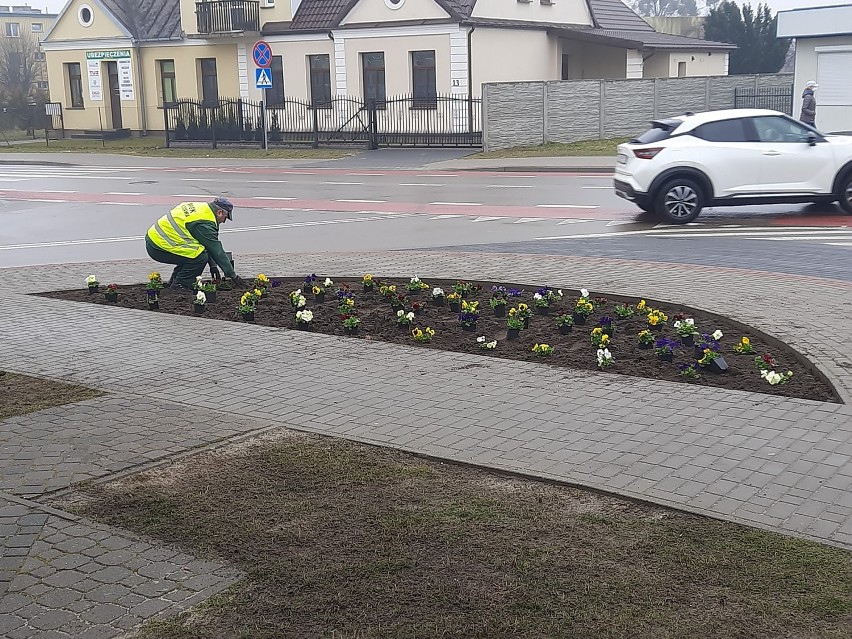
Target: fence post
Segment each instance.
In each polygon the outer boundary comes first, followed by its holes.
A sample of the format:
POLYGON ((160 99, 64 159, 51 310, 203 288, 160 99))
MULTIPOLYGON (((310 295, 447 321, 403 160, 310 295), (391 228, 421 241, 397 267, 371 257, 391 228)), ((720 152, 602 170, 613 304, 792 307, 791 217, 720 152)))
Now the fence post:
POLYGON ((549 137, 549 99, 548 82, 543 82, 542 95, 543 100, 542 121, 542 144, 548 144, 550 140, 549 137))
POLYGON ((169 124, 168 109, 170 108, 164 105, 163 111, 164 115, 165 144, 166 148, 170 148, 169 124))
POLYGON ((312 106, 312 111, 313 129, 314 139, 312 144, 312 148, 319 148, 319 138, 318 111, 317 104, 315 101, 312 106))
POLYGON ((65 131, 64 118, 63 107, 61 103, 59 103, 59 114, 62 134, 62 138, 65 139, 65 131))
POLYGON ((710 83, 711 79, 709 75, 705 79, 705 111, 710 111, 710 83))
POLYGON ((599 80, 599 98, 600 102, 599 113, 599 139, 605 139, 605 111, 606 107, 605 90, 605 80, 599 80))
POLYGON ((377 134, 377 110, 375 98, 370 98, 367 102, 367 107, 369 123, 368 150, 374 150, 378 149, 377 134))
POLYGON ((658 112, 659 96, 659 78, 654 78, 653 83, 653 93, 652 100, 653 108, 652 106, 653 119, 656 120, 659 116, 658 112))
POLYGON ((212 147, 214 150, 217 149, 216 126, 217 121, 216 116, 216 110, 211 108, 211 115, 208 119, 210 126, 212 143, 212 147))

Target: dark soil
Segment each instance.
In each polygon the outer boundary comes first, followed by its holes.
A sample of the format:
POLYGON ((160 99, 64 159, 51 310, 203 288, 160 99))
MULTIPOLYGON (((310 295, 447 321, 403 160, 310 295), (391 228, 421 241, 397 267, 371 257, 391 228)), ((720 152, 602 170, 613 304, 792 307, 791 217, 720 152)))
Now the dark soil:
MULTIPOLYGON (((573 309, 578 291, 565 289, 563 300, 552 306, 549 315, 533 315, 529 329, 522 331, 518 340, 506 340, 506 318, 495 317, 489 303, 493 284, 524 290, 523 295, 510 300, 509 307, 523 301, 535 312, 532 298, 538 287, 494 282, 478 282, 482 290, 465 298, 480 301, 480 315, 475 332, 465 332, 449 306, 435 307, 430 304, 431 288, 437 286, 451 293, 454 281, 427 280, 430 289, 407 297, 406 310, 416 301, 423 305, 412 326, 432 328, 437 332, 431 343, 415 343, 408 329, 399 328, 389 302, 379 295, 377 282, 373 293, 363 293, 360 278, 335 278, 323 302, 317 303, 311 295, 307 295, 307 308, 314 313, 313 332, 344 336, 344 329, 337 309, 336 288, 346 282, 352 287, 361 324, 355 339, 368 339, 517 360, 532 361, 574 369, 597 370, 596 349, 590 342, 590 333, 604 314, 614 318, 617 329, 609 348, 616 362, 603 372, 838 403, 838 395, 804 357, 782 343, 738 322, 702 311, 670 303, 647 300, 649 305, 662 310, 669 316, 669 323, 655 336, 678 339, 672 324, 677 313, 693 318, 700 333, 712 334, 717 328, 724 333, 719 349, 730 368, 725 374, 715 374, 702 368, 699 379, 684 378, 679 371, 680 364, 696 362, 692 347, 676 348, 673 362, 661 362, 652 350, 639 349, 636 334, 647 327, 647 320, 638 314, 628 319, 618 319, 613 311, 617 303, 636 304, 639 300, 592 292, 590 298, 605 297, 584 326, 575 325, 570 334, 560 335, 555 323, 555 316, 573 309), (773 387, 761 378, 753 358, 767 352, 775 358, 778 372, 794 371, 793 379, 773 387), (551 357, 537 357, 531 350, 535 343, 547 343, 556 349, 551 357), (736 354, 733 349, 743 335, 751 340, 754 354, 736 354), (495 350, 481 350, 475 339, 480 335, 499 340, 495 350)), ((296 328, 295 313, 287 295, 302 285, 302 279, 274 278, 268 297, 259 303, 255 323, 265 326, 296 328)), ((44 293, 46 297, 147 310, 145 285, 121 286, 118 303, 107 302, 102 294, 90 295, 86 289, 44 293)), ((236 307, 243 290, 218 291, 218 301, 207 305, 203 317, 211 319, 242 321, 236 307)), ((159 312, 193 316, 192 296, 161 291, 159 312)), ((406 292, 407 279, 387 279, 385 283, 397 285, 398 292, 406 292)))
POLYGON ((0 371, 0 420, 41 410, 97 397, 103 394, 99 391, 84 387, 0 371))
POLYGON ((281 430, 263 439, 184 459, 171 466, 80 489, 78 494, 57 504, 88 517, 180 545, 191 553, 230 563, 246 572, 246 579, 188 613, 149 624, 140 635, 152 639, 458 638, 471 639, 835 639, 848 638, 852 614, 852 555, 842 550, 729 523, 561 486, 504 477, 473 468, 425 460, 410 454, 281 430))

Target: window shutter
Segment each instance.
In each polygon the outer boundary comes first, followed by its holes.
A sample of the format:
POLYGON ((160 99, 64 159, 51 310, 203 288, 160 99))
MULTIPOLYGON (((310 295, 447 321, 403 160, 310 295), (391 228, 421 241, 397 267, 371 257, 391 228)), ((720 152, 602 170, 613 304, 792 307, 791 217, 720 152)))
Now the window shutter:
POLYGON ((849 78, 849 70, 852 66, 852 51, 846 52, 818 52, 817 95, 817 104, 828 106, 852 106, 852 83, 849 78))

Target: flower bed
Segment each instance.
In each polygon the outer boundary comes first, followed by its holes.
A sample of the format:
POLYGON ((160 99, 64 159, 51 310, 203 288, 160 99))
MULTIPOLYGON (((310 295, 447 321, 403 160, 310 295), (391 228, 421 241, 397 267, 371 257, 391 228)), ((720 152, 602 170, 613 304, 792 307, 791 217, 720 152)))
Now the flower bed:
MULTIPOLYGON (((362 278, 318 278, 309 289, 302 278, 275 278, 247 296, 244 290, 217 290, 214 302, 207 301, 203 318, 244 322, 243 313, 250 311, 255 324, 311 331, 353 339, 366 338, 421 348, 432 348, 581 369, 823 401, 839 401, 833 389, 802 356, 789 347, 733 320, 674 304, 547 287, 542 288, 495 282, 466 282, 391 278, 367 282, 362 278), (507 303, 493 304, 495 297, 507 303)), ((84 282, 79 290, 50 292, 43 296, 142 310, 149 308, 151 285, 118 286, 118 301, 109 302, 103 292, 92 294, 84 282)), ((194 316, 193 297, 158 289, 158 312, 194 316)))

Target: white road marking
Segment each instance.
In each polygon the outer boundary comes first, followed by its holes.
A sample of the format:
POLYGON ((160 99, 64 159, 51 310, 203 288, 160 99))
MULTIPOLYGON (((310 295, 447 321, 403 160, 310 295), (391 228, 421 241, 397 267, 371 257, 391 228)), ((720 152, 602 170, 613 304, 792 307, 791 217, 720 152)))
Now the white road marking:
POLYGON ((446 184, 428 183, 402 183, 398 186, 409 187, 418 187, 422 186, 427 187, 444 187, 446 184))
POLYGON ((625 225, 637 224, 637 222, 633 221, 610 221, 604 226, 609 227, 625 225))
POLYGON ((26 178, 0 178, 0 182, 17 182, 26 181, 26 178))
POLYGON ((596 205, 585 205, 563 204, 539 204, 535 206, 538 208, 558 208, 581 209, 596 209, 600 207, 596 205))
POLYGON ((517 224, 530 222, 543 221, 547 219, 548 218, 534 218, 527 217, 523 218, 520 218, 515 221, 514 224, 517 224))
POLYGON ((566 219, 559 222, 558 221, 558 225, 570 224, 579 223, 585 223, 592 222, 592 220, 582 219, 566 219))
POLYGON ((499 216, 480 216, 472 220, 472 222, 477 222, 490 221, 495 220, 506 219, 505 217, 499 216))
POLYGON ((254 184, 282 184, 289 183, 289 181, 285 180, 251 180, 247 183, 254 184))
POLYGON ((482 206, 482 203, 458 202, 431 202, 430 205, 443 206, 482 206))
POLYGON ((43 190, 43 189, 39 191, 43 193, 65 194, 69 194, 78 193, 78 191, 68 190, 43 190))
POLYGON ((415 177, 428 177, 432 178, 440 176, 441 177, 459 177, 459 175, 457 174, 440 173, 438 174, 416 174, 415 177))
MULTIPOLYGON (((284 223, 280 224, 223 229, 221 233, 234 233, 260 231, 311 226, 350 223, 367 222, 388 219, 383 217, 359 217, 355 218, 347 218, 336 220, 324 220, 284 223)), ((17 250, 71 246, 134 241, 139 241, 139 235, 132 236, 56 241, 0 246, 0 251, 7 250, 17 250)), ((413 214, 398 214, 399 217, 407 217, 413 214)))
POLYGON ((444 214, 446 215, 441 215, 433 216, 429 218, 430 220, 443 219, 455 218, 464 217, 460 214, 444 214))
POLYGON ((361 182, 352 182, 332 181, 324 181, 319 184, 330 185, 362 185, 365 183, 361 182))
POLYGON ((838 246, 852 246, 852 242, 829 242, 824 244, 827 244, 825 245, 838 246))
POLYGON ((118 180, 127 181, 129 177, 87 175, 66 173, 60 174, 22 174, 0 174, 0 177, 18 177, 24 179, 44 179, 48 177, 56 179, 84 179, 107 180, 118 180))
POLYGON ((182 178, 179 180, 184 181, 189 181, 196 182, 194 181, 212 182, 216 182, 221 181, 220 179, 206 178, 182 178))
POLYGON ((580 188, 585 189, 596 189, 607 190, 611 190, 614 188, 611 186, 583 186, 580 188))
POLYGON ((852 230, 815 230, 795 231, 791 232, 786 229, 780 230, 769 229, 760 231, 709 232, 705 233, 675 234, 647 233, 648 237, 661 238, 689 239, 693 238, 704 237, 716 238, 721 237, 756 237, 765 238, 774 237, 778 239, 807 239, 810 237, 828 235, 852 235, 852 230))
POLYGON ((145 194, 141 192, 106 192, 105 195, 109 195, 130 196, 141 196, 145 194))
POLYGON ((68 203, 69 201, 70 200, 58 199, 33 199, 31 200, 27 200, 25 201, 35 202, 58 203, 68 203))
POLYGON ((501 177, 503 177, 507 179, 536 179, 540 176, 534 175, 505 175, 501 177))
POLYGON ((380 173, 346 173, 346 175, 353 176, 383 176, 386 174, 380 173))
POLYGON ((386 203, 388 200, 380 200, 358 199, 337 199, 336 202, 347 203, 386 203))
POLYGON ((533 185, 487 185, 487 188, 505 188, 509 189, 510 188, 514 189, 523 188, 533 188, 533 185))
POLYGON ((173 194, 168 197, 185 198, 190 198, 198 200, 198 199, 203 200, 207 198, 211 197, 210 194, 173 194))

